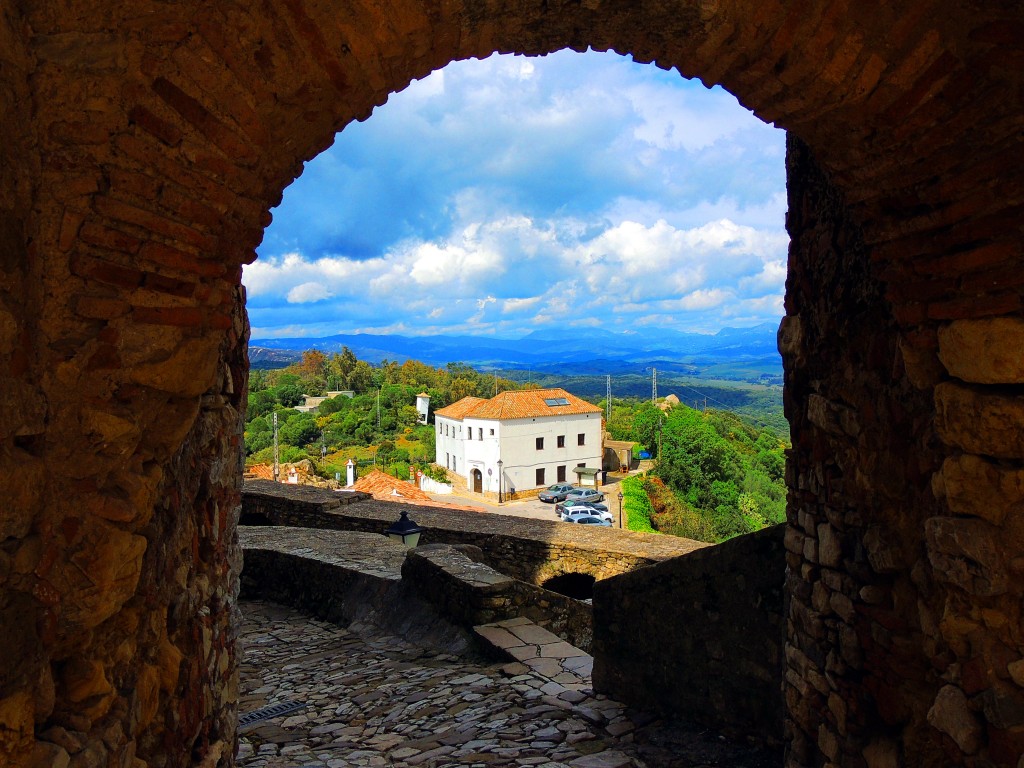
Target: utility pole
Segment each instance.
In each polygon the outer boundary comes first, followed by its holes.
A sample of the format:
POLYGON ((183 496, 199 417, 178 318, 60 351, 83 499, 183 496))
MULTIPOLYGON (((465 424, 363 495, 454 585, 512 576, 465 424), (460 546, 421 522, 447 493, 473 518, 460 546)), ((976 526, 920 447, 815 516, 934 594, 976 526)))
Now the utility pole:
POLYGON ((607 403, 606 408, 607 413, 606 422, 610 422, 612 415, 612 399, 611 380, 611 376, 607 374, 607 388, 606 399, 607 403))
POLYGON ((380 396, 381 390, 379 387, 378 389, 376 405, 377 425, 377 432, 379 433, 381 428, 380 405, 380 396))
POLYGON ((279 482, 280 471, 279 456, 278 425, 278 415, 275 411, 273 414, 273 453, 274 457, 273 470, 273 478, 275 482, 279 482))

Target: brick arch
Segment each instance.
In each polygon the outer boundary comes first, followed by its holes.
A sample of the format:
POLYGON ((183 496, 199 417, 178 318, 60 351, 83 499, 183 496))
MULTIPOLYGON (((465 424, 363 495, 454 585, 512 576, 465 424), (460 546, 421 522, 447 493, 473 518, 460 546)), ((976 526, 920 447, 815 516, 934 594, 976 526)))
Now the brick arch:
POLYGON ((1021 322, 1021 11, 1011 2, 968 11, 940 1, 875 6, 708 0, 685 2, 323 2, 88 4, 44 0, 0 16, 0 106, 9 118, 0 124, 0 355, 3 361, 3 461, 12 510, 0 520, 0 625, 17 628, 0 641, 1 657, 17 660, 0 673, 0 757, 25 756, 54 723, 80 731, 97 749, 171 765, 230 762, 234 657, 231 623, 239 562, 235 543, 247 328, 239 279, 285 186, 350 120, 363 118, 392 91, 452 60, 504 51, 539 54, 567 47, 617 50, 727 87, 759 115, 789 130, 791 264, 782 334, 794 447, 790 460, 789 763, 913 764, 973 758, 1006 765, 1024 747, 1015 713, 1024 710, 1011 659, 1024 655, 1020 627, 1020 446, 1021 322))

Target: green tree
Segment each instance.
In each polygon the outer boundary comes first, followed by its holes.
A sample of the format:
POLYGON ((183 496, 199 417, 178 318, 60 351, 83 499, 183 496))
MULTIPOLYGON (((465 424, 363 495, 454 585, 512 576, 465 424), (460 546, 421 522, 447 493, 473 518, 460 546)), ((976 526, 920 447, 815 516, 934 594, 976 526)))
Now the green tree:
POLYGON ((259 418, 271 412, 277 403, 277 400, 273 391, 264 389, 249 394, 246 418, 249 421, 259 418))
POLYGON ((303 402, 304 391, 300 383, 285 383, 277 387, 272 391, 277 402, 286 407, 293 407, 303 402))
POLYGON ((633 414, 633 422, 632 427, 633 439, 640 443, 653 456, 658 456, 658 436, 665 419, 665 414, 650 401, 645 401, 639 405, 633 414))

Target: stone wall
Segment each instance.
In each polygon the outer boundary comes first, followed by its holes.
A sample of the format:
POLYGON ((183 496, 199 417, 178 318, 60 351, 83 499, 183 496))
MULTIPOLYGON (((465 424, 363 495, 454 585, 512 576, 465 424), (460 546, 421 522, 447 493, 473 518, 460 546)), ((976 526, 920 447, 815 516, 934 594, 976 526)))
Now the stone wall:
POLYGON ((402 575, 412 588, 458 625, 469 627, 517 617, 525 617, 575 646, 589 653, 593 635, 592 609, 588 604, 511 578, 481 563, 482 553, 477 547, 438 545, 424 545, 411 551, 402 568, 402 575))
POLYGON ((396 520, 403 509, 426 530, 421 537, 421 544, 439 543, 476 546, 482 551, 485 562, 496 570, 525 582, 540 585, 552 577, 567 573, 586 573, 599 579, 622 573, 692 551, 707 545, 685 539, 615 530, 603 530, 551 521, 386 502, 322 489, 256 480, 245 482, 243 494, 242 516, 264 519, 279 525, 381 533, 396 520))
POLYGON ((786 477, 790 487, 787 588, 790 593, 786 685, 791 765, 851 764, 886 765, 1015 765, 1024 748, 1024 680, 1019 671, 1024 650, 1021 609, 1024 521, 1020 514, 1023 407, 1012 385, 1024 382, 1020 351, 1024 320, 986 317, 1001 311, 999 302, 951 303, 961 284, 971 280, 982 291, 989 265, 968 251, 945 262, 959 277, 935 278, 931 258, 885 261, 847 214, 843 198, 803 144, 791 138, 789 148, 791 250, 786 316, 779 333, 786 369, 786 410, 794 438, 786 477))
POLYGON ((39 0, 4 4, 0 17, 0 196, 0 476, 7 506, 0 520, 0 615, 10 631, 0 641, 0 760, 23 765, 75 750, 77 763, 230 765, 230 609, 216 601, 231 598, 239 409, 245 406, 241 265, 249 262, 285 186, 352 120, 365 118, 392 92, 448 62, 502 51, 615 50, 725 86, 761 117, 785 128, 811 150, 790 155, 789 230, 793 237, 783 342, 794 449, 790 461, 789 764, 1014 766, 1024 749, 1021 673, 1022 428, 1020 350, 1024 139, 1020 131, 1024 6, 1015 2, 782 3, 775 0, 701 0, 500 2, 414 0, 337 5, 299 0, 277 3, 39 0))
POLYGON ((407 553, 405 548, 380 535, 338 531, 320 532, 307 529, 251 529, 243 526, 240 530, 245 562, 241 580, 241 596, 249 598, 265 599, 298 608, 317 617, 340 625, 369 624, 402 637, 409 641, 453 653, 462 653, 474 648, 475 640, 467 627, 453 622, 402 579, 401 572, 407 553))
POLYGON ((779 748, 782 742, 782 660, 784 636, 784 526, 780 525, 650 567, 594 584, 594 689, 619 700, 710 725, 717 729, 779 748))

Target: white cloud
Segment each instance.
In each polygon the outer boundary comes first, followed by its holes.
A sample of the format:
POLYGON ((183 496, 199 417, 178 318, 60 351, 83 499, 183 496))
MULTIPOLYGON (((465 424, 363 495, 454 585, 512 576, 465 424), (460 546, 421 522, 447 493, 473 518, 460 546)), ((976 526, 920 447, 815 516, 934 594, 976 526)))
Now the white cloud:
POLYGON ((531 310, 542 300, 540 296, 523 298, 511 298, 505 299, 502 303, 502 312, 508 314, 531 310))
POLYGON ((306 282, 292 288, 287 294, 286 298, 289 304, 297 304, 317 302, 331 297, 335 295, 322 284, 314 282, 306 282))
POLYGON ((244 269, 253 327, 263 329, 300 325, 299 316, 326 332, 401 328, 413 333, 443 332, 473 325, 473 332, 520 333, 546 325, 593 327, 615 321, 617 329, 655 317, 664 324, 713 330, 724 322, 751 323, 777 319, 781 311, 788 239, 783 229, 786 201, 782 168, 782 136, 757 121, 728 94, 610 54, 579 55, 566 51, 542 59, 504 56, 455 63, 414 82, 363 123, 354 124, 289 188, 260 249, 260 260, 244 269))

